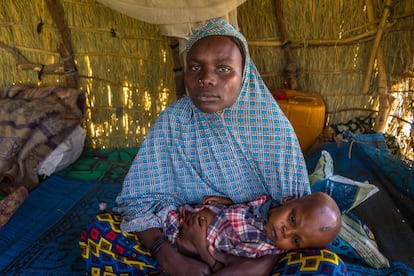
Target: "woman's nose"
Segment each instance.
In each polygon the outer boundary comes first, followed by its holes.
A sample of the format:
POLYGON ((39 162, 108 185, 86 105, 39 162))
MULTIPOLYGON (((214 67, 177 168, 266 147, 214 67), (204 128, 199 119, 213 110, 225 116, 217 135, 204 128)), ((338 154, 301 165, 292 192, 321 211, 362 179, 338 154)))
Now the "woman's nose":
POLYGON ((205 85, 211 85, 215 83, 214 73, 207 70, 205 70, 200 77, 201 82, 205 85))

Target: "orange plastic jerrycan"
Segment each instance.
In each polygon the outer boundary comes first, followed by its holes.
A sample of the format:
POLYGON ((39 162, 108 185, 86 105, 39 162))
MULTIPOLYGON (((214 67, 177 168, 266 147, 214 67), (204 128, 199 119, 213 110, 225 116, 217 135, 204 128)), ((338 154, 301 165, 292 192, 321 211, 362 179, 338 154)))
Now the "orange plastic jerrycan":
POLYGON ((272 92, 272 94, 283 111, 291 123, 297 135, 303 153, 307 153, 322 132, 325 122, 325 105, 323 99, 319 94, 294 90, 278 90, 272 92))

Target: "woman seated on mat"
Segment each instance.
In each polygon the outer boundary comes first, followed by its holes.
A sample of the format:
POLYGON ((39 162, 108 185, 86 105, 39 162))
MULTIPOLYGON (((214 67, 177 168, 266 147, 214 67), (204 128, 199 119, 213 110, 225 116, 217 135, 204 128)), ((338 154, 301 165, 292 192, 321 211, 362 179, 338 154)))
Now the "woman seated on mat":
POLYGON ((281 205, 267 196, 262 196, 247 203, 233 204, 230 199, 218 197, 206 197, 201 206, 195 207, 187 205, 181 207, 179 213, 171 211, 167 220, 166 235, 171 242, 176 244, 178 251, 188 256, 198 257, 210 266, 213 272, 222 267, 222 263, 213 256, 215 251, 247 258, 256 258, 271 254, 280 254, 290 250, 302 248, 318 248, 325 247, 335 239, 339 232, 341 225, 341 213, 335 201, 327 194, 320 192, 316 192, 300 198, 289 197, 283 200, 281 205))
MULTIPOLYGON (((307 170, 298 141, 293 129, 267 88, 250 58, 246 40, 238 30, 221 18, 209 21, 196 30, 189 38, 186 51, 185 85, 189 95, 164 110, 153 125, 140 148, 124 181, 122 190, 116 200, 117 206, 114 210, 122 216, 121 231, 116 229, 119 217, 106 215, 97 218, 83 234, 80 242, 87 269, 93 276, 108 270, 112 273, 123 271, 143 274, 161 270, 171 275, 204 275, 212 273, 210 267, 204 262, 181 254, 168 243, 163 231, 168 213, 185 204, 201 204, 205 195, 226 197, 237 203, 246 202, 265 194, 278 201, 288 196, 302 197, 310 192, 307 170)), ((216 273, 237 273, 257 275, 269 273, 277 260, 277 255, 268 255, 257 259, 241 259, 236 262, 221 261, 227 265, 216 273)))

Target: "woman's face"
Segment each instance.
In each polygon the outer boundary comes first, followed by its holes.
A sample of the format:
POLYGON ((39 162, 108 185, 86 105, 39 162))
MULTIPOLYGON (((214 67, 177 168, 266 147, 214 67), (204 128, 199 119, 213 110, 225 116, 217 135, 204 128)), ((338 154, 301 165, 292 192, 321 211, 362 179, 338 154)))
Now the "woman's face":
POLYGON ((193 102, 201 111, 209 113, 215 112, 219 112, 233 105, 236 101, 240 92, 243 70, 242 66, 243 60, 242 55, 238 47, 229 37, 223 36, 208 36, 197 41, 190 50, 187 56, 187 65, 184 80, 190 97, 193 102))

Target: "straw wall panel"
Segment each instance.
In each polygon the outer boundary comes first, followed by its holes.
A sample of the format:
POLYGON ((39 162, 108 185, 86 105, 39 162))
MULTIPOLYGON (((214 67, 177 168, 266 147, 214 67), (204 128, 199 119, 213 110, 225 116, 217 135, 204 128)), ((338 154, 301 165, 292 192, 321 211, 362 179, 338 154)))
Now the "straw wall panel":
MULTIPOLYGON (((63 0, 57 2, 63 6, 65 23, 69 30, 78 71, 80 88, 86 92, 87 106, 85 119, 83 124, 88 134, 87 146, 96 148, 133 147, 139 146, 153 121, 165 106, 175 101, 175 90, 172 55, 168 39, 160 35, 158 27, 129 17, 112 10, 92 0, 63 0)), ((42 0, 23 0, 15 1, 1 0, 2 9, 0 13, 0 42, 8 48, 0 47, 0 59, 2 66, 0 73, 0 86, 7 86, 16 83, 33 83, 39 85, 58 85, 65 86, 66 82, 62 66, 57 73, 44 75, 40 79, 36 70, 22 70, 17 67, 20 63, 11 52, 16 49, 32 64, 58 65, 64 62, 57 51, 61 42, 59 33, 47 7, 47 2, 42 0)))

